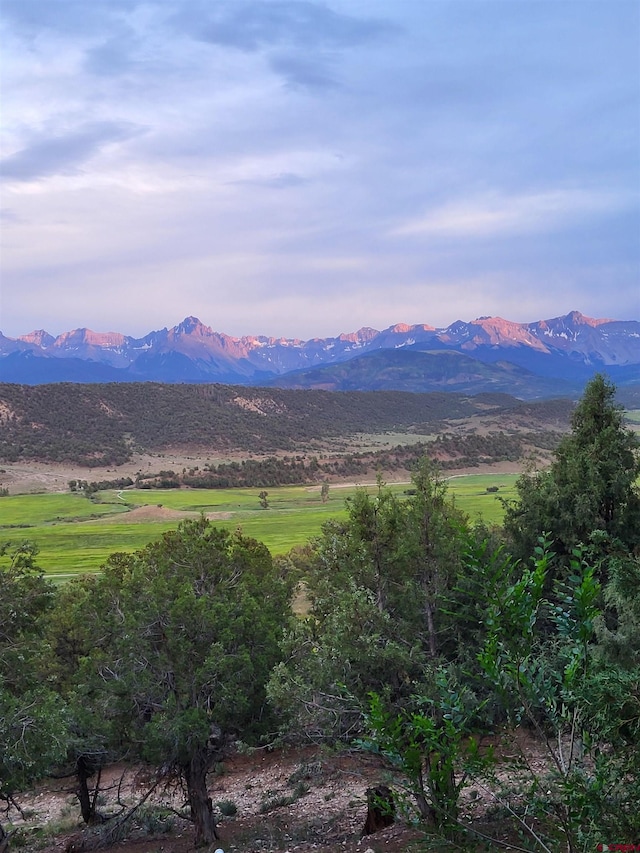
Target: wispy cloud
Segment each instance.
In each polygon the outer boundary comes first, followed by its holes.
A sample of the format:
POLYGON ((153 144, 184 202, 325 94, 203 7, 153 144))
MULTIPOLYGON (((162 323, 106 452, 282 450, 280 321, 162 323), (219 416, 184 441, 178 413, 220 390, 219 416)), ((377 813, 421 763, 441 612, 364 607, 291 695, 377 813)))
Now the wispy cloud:
POLYGON ((107 39, 97 46, 93 46, 86 52, 84 67, 89 73, 101 76, 113 76, 125 73, 135 69, 138 65, 135 55, 138 42, 133 33, 128 28, 114 36, 107 39))
POLYGON ((124 141, 139 133, 141 129, 129 123, 106 121, 86 123, 66 133, 55 135, 41 134, 37 136, 24 148, 0 160, 0 176, 10 181, 21 182, 44 178, 58 174, 76 174, 83 165, 107 145, 124 141))
POLYGON ((340 86, 335 71, 339 54, 354 48, 375 43, 396 35, 401 28, 391 22, 362 15, 358 16, 334 10, 326 4, 302 0, 219 0, 215 2, 186 0, 172 20, 185 34, 198 41, 222 48, 230 48, 247 53, 261 53, 266 55, 269 67, 283 78, 289 88, 319 92, 340 86))
POLYGON ((328 64, 323 57, 312 57, 295 54, 281 54, 271 57, 269 64, 274 71, 282 76, 290 87, 295 89, 324 90, 339 88, 339 83, 328 68, 328 64))
POLYGON ((295 188, 303 186, 307 184, 308 180, 300 175, 290 172, 284 172, 272 175, 262 178, 255 178, 239 179, 230 183, 240 186, 247 186, 262 187, 281 190, 295 188))
POLYGON ((17 223, 21 221, 21 218, 17 215, 15 211, 10 208, 0 208, 0 220, 9 223, 17 223))
POLYGON ((84 0, 2 0, 2 12, 5 19, 12 21, 15 27, 29 36, 34 36, 45 30, 76 35, 102 33, 108 21, 136 8, 143 0, 93 0, 89 3, 84 0))
POLYGON ((398 27, 386 21, 349 15, 333 10, 327 5, 306 0, 226 0, 219 0, 215 4, 207 0, 197 3, 185 2, 174 20, 198 40, 251 52, 274 46, 293 44, 308 47, 348 47, 365 43, 396 31, 398 27))
POLYGON ((507 195, 492 193, 482 196, 442 205, 431 210, 425 215, 410 219, 390 230, 391 236, 434 236, 470 238, 508 237, 513 235, 547 231, 570 225, 576 221, 590 215, 611 212, 628 207, 632 200, 629 196, 577 189, 573 190, 550 190, 523 194, 507 195))

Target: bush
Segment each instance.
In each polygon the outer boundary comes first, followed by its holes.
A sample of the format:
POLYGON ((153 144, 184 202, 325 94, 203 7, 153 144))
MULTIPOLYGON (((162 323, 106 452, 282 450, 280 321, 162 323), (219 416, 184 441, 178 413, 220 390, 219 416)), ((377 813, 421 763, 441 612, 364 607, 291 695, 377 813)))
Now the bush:
POLYGON ((237 815, 237 806, 234 801, 228 800, 224 800, 216 803, 217 806, 221 814, 226 817, 231 817, 237 815))

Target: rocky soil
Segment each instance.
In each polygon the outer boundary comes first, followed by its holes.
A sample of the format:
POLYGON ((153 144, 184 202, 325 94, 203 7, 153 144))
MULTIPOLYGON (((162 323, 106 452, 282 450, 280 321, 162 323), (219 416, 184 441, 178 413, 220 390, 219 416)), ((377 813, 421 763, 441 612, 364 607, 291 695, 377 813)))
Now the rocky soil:
MULTIPOLYGON (((307 750, 258 751, 229 758, 210 778, 210 793, 219 818, 219 849, 227 853, 263 853, 269 851, 332 853, 339 851, 366 853, 410 851, 421 835, 402 821, 372 836, 361 836, 367 814, 366 789, 389 777, 377 758, 356 753, 307 750)), ((184 804, 184 793, 178 788, 161 784, 130 820, 122 824, 124 813, 143 798, 154 781, 150 770, 115 765, 104 770, 100 784, 100 812, 113 816, 106 823, 89 829, 82 826, 73 777, 46 781, 19 799, 23 817, 13 810, 14 848, 43 853, 73 853, 95 849, 125 853, 185 853, 193 849, 191 825, 176 815, 184 804)))
MULTIPOLYGON (((453 850, 473 851, 522 850, 522 843, 497 806, 497 800, 482 783, 464 789, 461 802, 463 818, 491 840, 484 846, 455 846, 430 839, 408 820, 401 809, 394 824, 373 834, 362 835, 367 814, 367 788, 386 783, 402 796, 401 780, 393 776, 379 757, 357 751, 310 748, 282 750, 256 750, 230 757, 209 776, 209 791, 217 813, 219 842, 204 853, 380 853, 449 853, 453 850)), ((100 781, 99 811, 110 819, 90 829, 82 825, 73 777, 49 779, 19 797, 22 816, 14 809, 10 812, 11 826, 16 832, 12 849, 25 853, 80 853, 97 850, 113 853, 188 853, 194 849, 192 824, 178 816, 186 802, 181 788, 158 781, 149 768, 113 765, 104 770, 100 781), (123 819, 136 804, 141 804, 128 821, 123 819)), ((506 739, 488 739, 506 763, 499 776, 511 773, 508 763, 517 756, 538 774, 543 773, 546 762, 544 747, 530 734, 520 730, 506 739)))

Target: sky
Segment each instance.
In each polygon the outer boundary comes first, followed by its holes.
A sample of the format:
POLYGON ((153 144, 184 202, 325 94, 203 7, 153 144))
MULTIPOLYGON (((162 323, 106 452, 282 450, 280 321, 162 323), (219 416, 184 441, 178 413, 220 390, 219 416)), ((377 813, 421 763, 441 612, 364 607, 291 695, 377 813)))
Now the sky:
POLYGON ((195 316, 220 333, 308 339, 403 322, 439 326, 488 315, 525 323, 578 310, 591 317, 640 320, 640 3, 636 0, 140 0, 0 0, 2 135, 0 158, 0 330, 11 338, 42 328, 54 335, 80 327, 139 336, 195 316))

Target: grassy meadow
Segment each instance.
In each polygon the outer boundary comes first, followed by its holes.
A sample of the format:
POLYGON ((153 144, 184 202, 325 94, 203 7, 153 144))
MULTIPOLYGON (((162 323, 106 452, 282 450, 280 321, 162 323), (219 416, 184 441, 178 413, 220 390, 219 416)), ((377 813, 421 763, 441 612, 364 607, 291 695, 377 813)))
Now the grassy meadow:
POLYGON ((625 413, 625 417, 627 424, 628 428, 637 433, 640 433, 640 408, 635 410, 627 410, 625 413))
MULTIPOLYGON (((63 580, 81 573, 97 571, 111 553, 136 551, 166 531, 175 528, 182 518, 205 512, 217 526, 233 530, 240 527, 244 534, 263 541, 276 556, 320 533, 322 524, 329 519, 345 517, 345 498, 354 494, 356 486, 331 485, 327 503, 321 503, 319 487, 299 486, 268 489, 268 509, 262 509, 258 496, 260 489, 180 490, 149 490, 101 491, 93 501, 79 494, 38 494, 7 496, 0 499, 0 541, 16 545, 25 540, 34 541, 39 548, 38 564, 54 578, 63 580)), ((452 477, 447 481, 458 506, 472 518, 482 517, 487 523, 501 523, 503 507, 497 497, 509 498, 514 495, 515 474, 484 474, 452 477), (487 488, 498 486, 498 493, 488 493, 487 488)), ((390 488, 401 495, 410 487, 406 484, 391 484, 390 488)), ((374 494, 377 486, 369 485, 366 489, 374 494)))

